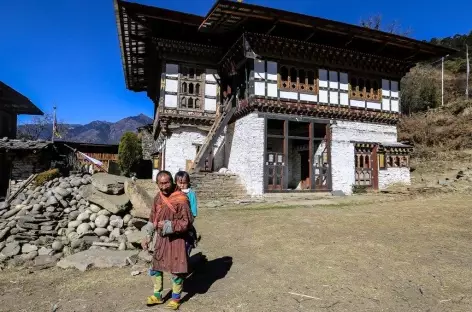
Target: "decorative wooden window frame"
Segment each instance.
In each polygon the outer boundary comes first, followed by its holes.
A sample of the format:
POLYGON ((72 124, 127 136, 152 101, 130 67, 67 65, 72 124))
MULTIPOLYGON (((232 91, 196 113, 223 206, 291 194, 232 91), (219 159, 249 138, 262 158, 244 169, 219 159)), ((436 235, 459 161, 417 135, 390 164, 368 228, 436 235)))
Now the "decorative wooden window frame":
POLYGON ((389 168, 410 168, 410 161, 409 148, 387 147, 381 151, 378 155, 379 158, 382 154, 384 158, 384 167, 381 166, 380 158, 379 159, 379 169, 385 170, 389 168))
POLYGON ((178 108, 184 110, 189 110, 204 111, 204 95, 206 75, 205 69, 197 66, 187 65, 179 65, 178 94, 178 108))
POLYGON ((363 75, 349 74, 349 93, 350 99, 364 100, 374 102, 380 102, 382 99, 382 88, 381 79, 377 78, 365 78, 363 75))
POLYGON ((312 68, 306 69, 295 66, 289 65, 279 64, 278 69, 278 86, 279 90, 312 94, 318 94, 318 70, 312 68), (293 78, 295 75, 295 79, 293 78))

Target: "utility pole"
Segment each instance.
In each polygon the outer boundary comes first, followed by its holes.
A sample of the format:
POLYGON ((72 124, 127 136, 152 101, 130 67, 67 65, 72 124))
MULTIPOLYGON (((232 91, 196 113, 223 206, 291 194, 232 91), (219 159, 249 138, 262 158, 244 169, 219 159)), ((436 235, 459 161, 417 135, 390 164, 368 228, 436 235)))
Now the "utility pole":
POLYGON ((52 136, 51 141, 54 142, 55 133, 57 125, 56 124, 56 106, 54 106, 53 109, 53 115, 52 132, 52 136))
POLYGON ((470 99, 469 98, 469 81, 470 67, 468 51, 468 46, 466 43, 466 66, 467 64, 466 73, 466 100, 470 99))

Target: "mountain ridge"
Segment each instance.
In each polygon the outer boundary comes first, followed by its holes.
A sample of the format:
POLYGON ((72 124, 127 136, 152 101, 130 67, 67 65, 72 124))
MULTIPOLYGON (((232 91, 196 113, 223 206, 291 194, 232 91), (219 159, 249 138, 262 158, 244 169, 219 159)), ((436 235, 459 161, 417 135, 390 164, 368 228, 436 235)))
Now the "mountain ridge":
MULTIPOLYGON (((143 126, 147 125, 153 122, 151 118, 143 114, 124 118, 116 122, 102 121, 96 120, 83 125, 77 124, 59 124, 58 127, 62 138, 55 138, 56 141, 66 141, 86 143, 105 144, 118 144, 122 135, 127 131, 137 132, 137 128, 143 126)), ((46 123, 42 124, 26 124, 18 126, 18 138, 35 139, 50 140, 52 136, 52 123, 46 123)))

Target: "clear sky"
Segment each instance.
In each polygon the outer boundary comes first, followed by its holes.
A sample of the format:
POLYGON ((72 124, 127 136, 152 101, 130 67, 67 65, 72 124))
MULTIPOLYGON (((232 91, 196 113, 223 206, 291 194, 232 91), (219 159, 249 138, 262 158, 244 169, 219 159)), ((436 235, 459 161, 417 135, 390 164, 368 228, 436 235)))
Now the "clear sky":
MULTIPOLYGON (((95 120, 117 121, 122 118, 143 113, 152 117, 153 107, 145 94, 128 91, 125 86, 112 0, 0 0, 0 79, 28 97, 45 112, 51 112, 53 104, 58 107, 58 120, 68 123, 85 123, 95 120)), ((268 6, 355 24, 359 23, 360 18, 381 13, 386 23, 397 19, 405 28, 409 27, 413 30, 412 37, 419 39, 428 39, 468 33, 472 30, 472 0, 455 0, 444 2, 425 2, 414 0, 381 1, 377 0, 354 1, 350 0, 327 1, 309 0, 245 0, 246 3, 268 6)), ((202 15, 206 14, 215 0, 136 0, 136 2, 202 15)), ((28 117, 23 117, 19 120, 28 121, 28 117)))

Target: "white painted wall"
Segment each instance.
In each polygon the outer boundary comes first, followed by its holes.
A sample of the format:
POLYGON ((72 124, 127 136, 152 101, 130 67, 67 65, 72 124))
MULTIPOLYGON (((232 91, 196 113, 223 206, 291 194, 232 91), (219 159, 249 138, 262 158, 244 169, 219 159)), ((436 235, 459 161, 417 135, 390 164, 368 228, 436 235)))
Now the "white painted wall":
POLYGON ((227 126, 225 151, 227 168, 232 172, 236 174, 240 177, 241 181, 246 187, 248 194, 253 196, 262 195, 264 188, 264 181, 263 177, 264 173, 264 131, 264 118, 259 118, 256 113, 252 113, 227 126))
MULTIPOLYGON (((196 156, 196 146, 193 144, 203 144, 208 132, 189 127, 183 127, 172 131, 171 136, 166 139, 165 152, 165 170, 170 171, 173 175, 180 170, 186 170, 186 160, 194 160, 196 156)), ((225 154, 217 151, 224 147, 223 146, 224 136, 220 136, 217 141, 213 149, 214 163, 215 172, 220 169, 224 161, 223 158, 225 154)))
POLYGON ((341 190, 347 194, 352 194, 352 186, 355 182, 355 178, 354 145, 351 141, 374 142, 372 143, 387 142, 397 142, 397 130, 396 126, 388 125, 371 124, 358 122, 341 121, 337 121, 332 126, 331 168, 332 172, 332 186, 333 190, 341 190))
POLYGON ((400 168, 388 168, 385 170, 379 170, 379 189, 384 189, 391 185, 396 183, 400 183, 409 185, 411 184, 410 177, 410 168, 407 168, 404 167, 400 168))

